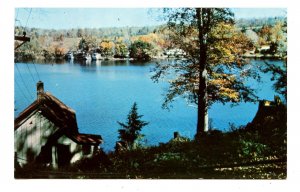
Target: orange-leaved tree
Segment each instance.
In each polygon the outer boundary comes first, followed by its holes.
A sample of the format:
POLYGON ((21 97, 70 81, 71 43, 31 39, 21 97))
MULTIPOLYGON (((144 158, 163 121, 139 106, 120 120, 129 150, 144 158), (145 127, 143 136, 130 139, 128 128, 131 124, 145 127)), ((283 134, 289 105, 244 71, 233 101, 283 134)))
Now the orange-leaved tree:
POLYGON ((208 108, 212 103, 217 102, 225 103, 227 102, 256 101, 257 98, 254 93, 254 90, 245 84, 245 78, 251 76, 252 72, 250 67, 246 68, 247 63, 242 56, 244 52, 248 49, 250 42, 242 32, 235 28, 233 14, 230 9, 212 8, 181 8, 177 9, 164 9, 168 23, 169 39, 176 48, 182 50, 185 54, 185 59, 176 61, 171 63, 158 62, 153 70, 154 74, 151 78, 156 82, 162 79, 167 79, 170 85, 165 97, 163 107, 168 108, 169 104, 178 96, 185 98, 189 103, 197 106, 198 110, 196 136, 202 136, 208 129, 208 108))

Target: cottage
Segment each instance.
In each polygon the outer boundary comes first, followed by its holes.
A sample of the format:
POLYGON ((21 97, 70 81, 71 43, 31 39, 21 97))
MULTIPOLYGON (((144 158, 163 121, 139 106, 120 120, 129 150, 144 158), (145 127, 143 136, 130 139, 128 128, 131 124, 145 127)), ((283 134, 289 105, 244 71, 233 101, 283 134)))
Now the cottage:
POLYGON ((270 117, 275 116, 278 112, 285 111, 286 111, 286 107, 285 106, 282 102, 279 96, 274 96, 274 101, 262 100, 259 103, 258 111, 257 112, 253 120, 252 121, 253 124, 256 124, 263 121, 266 117, 270 117))
POLYGON ((15 119, 14 132, 15 159, 19 166, 23 167, 27 165, 38 164, 55 168, 68 166, 75 162, 84 158, 90 158, 98 151, 98 146, 102 143, 102 139, 100 135, 82 134, 78 132, 76 117, 75 111, 67 106, 65 104, 48 92, 44 92, 43 82, 39 81, 37 84, 37 99, 30 105, 15 119))
POLYGON ((262 100, 259 102, 259 106, 256 114, 252 121, 253 122, 248 123, 245 129, 249 131, 258 131, 259 134, 269 137, 276 135, 279 133, 283 134, 282 135, 282 139, 286 133, 287 111, 286 105, 282 102, 279 96, 274 96, 274 101, 262 100))

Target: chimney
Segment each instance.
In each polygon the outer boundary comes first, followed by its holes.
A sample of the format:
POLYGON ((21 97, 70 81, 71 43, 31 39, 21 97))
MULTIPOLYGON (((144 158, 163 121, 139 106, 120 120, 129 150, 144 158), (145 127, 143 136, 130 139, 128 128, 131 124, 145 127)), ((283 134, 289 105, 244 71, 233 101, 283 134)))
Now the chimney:
POLYGON ((44 85, 42 81, 38 81, 37 84, 37 99, 39 102, 42 98, 42 94, 44 93, 44 85))
POLYGON ((174 135, 174 139, 176 139, 180 137, 180 136, 179 132, 175 132, 173 133, 174 135))

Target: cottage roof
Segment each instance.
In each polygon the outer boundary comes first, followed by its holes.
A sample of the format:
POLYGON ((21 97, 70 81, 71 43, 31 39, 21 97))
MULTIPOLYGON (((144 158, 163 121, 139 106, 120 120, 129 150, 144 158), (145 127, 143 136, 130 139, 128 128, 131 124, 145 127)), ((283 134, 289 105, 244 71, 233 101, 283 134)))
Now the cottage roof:
POLYGON ((20 114, 15 120, 15 131, 23 122, 23 121, 36 112, 38 112, 55 124, 58 127, 65 130, 66 131, 72 133, 78 133, 78 129, 77 124, 75 111, 67 106, 62 102, 50 93, 48 92, 42 92, 44 93, 40 93, 40 99, 36 100, 23 111, 20 114))
POLYGON ((70 138, 76 142, 76 143, 83 144, 99 144, 103 142, 101 141, 103 141, 101 136, 99 135, 85 134, 81 134, 81 133, 79 134, 75 134, 70 136, 70 138))
POLYGON ((52 122, 68 137, 74 141, 81 144, 98 144, 102 143, 102 139, 100 135, 82 134, 79 133, 77 124, 75 111, 66 105, 61 101, 50 93, 43 91, 43 84, 42 89, 38 91, 38 99, 36 100, 23 111, 19 115, 15 120, 14 124, 14 129, 17 130, 28 118, 36 113, 39 113, 52 122))

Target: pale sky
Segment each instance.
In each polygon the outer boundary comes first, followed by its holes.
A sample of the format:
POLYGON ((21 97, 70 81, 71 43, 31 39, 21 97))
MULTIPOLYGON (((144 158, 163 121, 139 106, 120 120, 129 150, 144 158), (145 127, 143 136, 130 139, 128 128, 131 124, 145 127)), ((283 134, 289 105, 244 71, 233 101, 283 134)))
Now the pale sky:
MULTIPOLYGON (((115 27, 130 26, 144 26, 157 25, 162 23, 162 21, 158 21, 157 16, 158 12, 157 9, 137 8, 33 8, 32 10, 29 8, 17 8, 15 11, 16 25, 40 28, 55 29, 85 28, 115 27)), ((286 14, 286 9, 279 9, 271 8, 273 9, 261 8, 234 8, 233 10, 236 18, 253 18, 281 16, 286 14)))
POLYGON ((236 18, 258 18, 271 17, 282 16, 286 16, 287 14, 287 9, 283 8, 234 8, 232 9, 234 13, 236 18))

